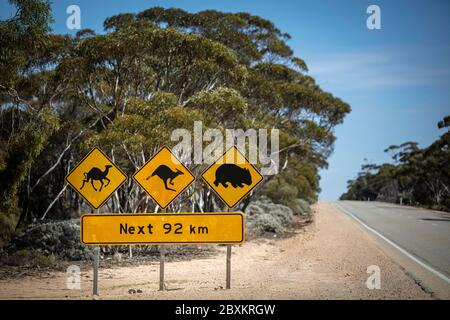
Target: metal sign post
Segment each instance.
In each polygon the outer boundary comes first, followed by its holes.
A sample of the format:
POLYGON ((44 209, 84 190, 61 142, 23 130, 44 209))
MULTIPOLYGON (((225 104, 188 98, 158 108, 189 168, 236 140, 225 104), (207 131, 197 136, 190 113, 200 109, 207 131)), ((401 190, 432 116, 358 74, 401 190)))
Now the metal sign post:
MULTIPOLYGON (((230 244, 227 245, 226 265, 226 289, 230 289, 231 287, 231 255, 232 245, 230 244)), ((227 208, 227 212, 230 212, 230 210, 231 209, 227 208)))
MULTIPOLYGON (((166 209, 195 179, 192 173, 181 163, 167 146, 164 146, 145 163, 138 171, 134 173, 133 178, 136 182, 158 205, 161 209, 161 213, 166 213, 166 209)), ((160 277, 159 290, 163 291, 165 287, 164 282, 164 272, 165 246, 160 244, 160 277)))
POLYGON ((181 213, 167 213, 164 209, 159 214, 110 214, 106 213, 98 214, 84 214, 80 220, 80 241, 87 245, 95 246, 94 265, 94 294, 96 294, 98 277, 97 273, 99 252, 97 246, 114 245, 151 244, 160 246, 160 270, 159 291, 168 290, 164 280, 166 245, 175 244, 227 244, 227 288, 230 288, 231 278, 231 245, 243 243, 245 234, 244 229, 245 225, 244 216, 241 212, 230 212, 230 208, 225 212, 181 213))
MULTIPOLYGON (((235 145, 229 149, 218 159, 207 168, 201 175, 202 178, 206 183, 227 206, 229 211, 233 208, 246 196, 263 181, 263 177, 256 167, 249 162, 235 145)), ((231 252, 232 248, 231 244, 227 244, 226 269, 226 289, 231 289, 231 252)))
MULTIPOLYGON (((172 154, 169 148, 164 147, 159 151, 141 168, 132 177, 161 208, 161 214, 89 214, 81 216, 81 243, 94 246, 93 267, 93 296, 98 295, 100 245, 129 245, 131 258, 131 244, 152 244, 160 246, 160 266, 159 291, 167 290, 164 279, 166 244, 176 243, 181 244, 197 243, 212 244, 227 244, 226 273, 226 289, 231 289, 231 256, 232 244, 243 243, 245 226, 244 215, 240 212, 229 212, 264 179, 254 166, 234 146, 206 170, 202 173, 202 178, 228 207, 227 212, 201 213, 167 213, 166 209, 195 179, 191 172, 172 154), (220 161, 230 157, 233 162, 220 161)), ((98 148, 94 148, 66 177, 66 181, 96 210, 103 205, 116 190, 127 180, 127 176, 98 148)))
MULTIPOLYGON (((127 180, 127 175, 107 157, 105 153, 95 146, 74 168, 73 168, 65 178, 66 182, 94 209, 94 213, 97 214, 100 207, 104 205, 114 192, 118 190, 127 180)), ((93 296, 98 295, 98 275, 100 252, 100 248, 97 246, 93 248, 93 296)))
POLYGON ((232 245, 227 245, 227 249, 226 266, 226 289, 230 289, 231 287, 231 251, 232 245))
POLYGON ((98 275, 99 261, 100 247, 96 246, 95 248, 94 246, 94 251, 93 270, 93 294, 94 296, 98 295, 98 275))
MULTIPOLYGON (((98 273, 99 263, 100 247, 97 246, 92 249, 94 249, 93 266, 93 296, 99 295, 98 294, 98 273)), ((97 214, 98 214, 98 210, 95 210, 94 213, 97 214)))
MULTIPOLYGON (((159 247, 160 251, 160 270, 159 289, 160 291, 164 291, 165 287, 164 280, 165 254, 165 247, 164 245, 160 245, 159 247)), ((162 209, 162 213, 166 213, 166 209, 162 209)))
POLYGON ((164 245, 160 245, 160 274, 159 285, 159 289, 160 291, 164 291, 165 288, 164 279, 165 255, 165 247, 164 245))

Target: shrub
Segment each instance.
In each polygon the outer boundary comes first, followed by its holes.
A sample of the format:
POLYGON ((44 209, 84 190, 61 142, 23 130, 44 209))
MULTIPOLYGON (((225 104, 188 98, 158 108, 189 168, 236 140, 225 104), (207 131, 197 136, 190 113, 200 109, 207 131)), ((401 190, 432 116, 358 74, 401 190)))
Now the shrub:
POLYGON ((292 209, 294 215, 300 215, 304 216, 311 215, 312 211, 310 205, 306 200, 302 199, 296 199, 292 201, 287 205, 292 209))
POLYGON ((260 236, 266 232, 279 233, 283 232, 291 223, 293 219, 293 213, 290 208, 280 204, 275 204, 266 199, 261 199, 250 204, 245 211, 247 217, 246 221, 248 230, 252 233, 260 236))
POLYGON ((53 266, 56 264, 57 260, 56 256, 52 254, 50 255, 45 255, 39 250, 35 250, 21 249, 11 254, 5 254, 1 257, 0 261, 0 265, 15 266, 43 267, 45 268, 53 266))
POLYGON ((41 267, 49 267, 54 266, 57 261, 57 259, 55 255, 51 254, 49 255, 37 255, 34 260, 34 265, 41 267))
MULTIPOLYGON (((78 219, 70 220, 42 223, 31 225, 22 232, 12 239, 10 251, 15 251, 24 248, 31 250, 35 249, 42 253, 45 256, 54 255, 71 260, 82 260, 90 257, 92 253, 90 248, 80 243, 80 228, 78 219)), ((41 258, 41 262, 45 263, 41 258)))
POLYGON ((262 235, 266 232, 279 233, 283 232, 285 229, 277 218, 269 214, 264 214, 256 216, 254 219, 252 219, 249 226, 251 231, 256 234, 258 235, 262 235))
POLYGON ((273 179, 268 182, 265 186, 263 192, 270 200, 276 203, 280 203, 285 204, 289 201, 295 199, 297 196, 298 192, 296 187, 288 184, 288 182, 281 178, 273 179))

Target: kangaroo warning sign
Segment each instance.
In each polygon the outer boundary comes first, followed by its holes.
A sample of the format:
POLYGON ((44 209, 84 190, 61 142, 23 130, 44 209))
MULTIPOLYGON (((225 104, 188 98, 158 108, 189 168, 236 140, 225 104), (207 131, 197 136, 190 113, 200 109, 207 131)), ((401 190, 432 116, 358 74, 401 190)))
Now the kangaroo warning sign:
POLYGON ((164 146, 142 167, 133 175, 133 178, 163 210, 196 179, 192 174, 173 154, 168 147, 164 146))
POLYGON ((231 213, 196 213, 158 214, 90 214, 81 216, 81 242, 90 245, 112 245, 135 244, 168 244, 172 243, 183 244, 199 243, 206 244, 229 244, 240 243, 244 241, 244 218, 241 212, 231 213))
POLYGON ((228 207, 233 208, 262 181, 263 177, 259 172, 240 152, 235 145, 226 152, 214 163, 202 173, 202 178, 228 207))
POLYGON ((74 167, 66 177, 67 183, 76 191, 95 209, 97 209, 102 206, 117 189, 127 180, 127 176, 98 148, 94 148, 74 167))

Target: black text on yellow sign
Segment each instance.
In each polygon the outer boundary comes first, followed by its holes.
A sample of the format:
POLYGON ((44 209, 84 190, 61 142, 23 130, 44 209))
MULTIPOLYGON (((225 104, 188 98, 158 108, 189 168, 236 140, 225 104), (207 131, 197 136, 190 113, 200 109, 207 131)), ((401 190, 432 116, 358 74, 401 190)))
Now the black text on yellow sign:
POLYGON ((174 156, 168 147, 164 146, 142 167, 133 175, 133 178, 161 208, 165 208, 192 183, 195 179, 191 172, 174 156))
POLYGON ((137 244, 191 244, 195 243, 208 244, 236 244, 244 241, 244 218, 242 213, 236 212, 228 213, 197 213, 161 214, 90 214, 81 216, 81 242, 90 245, 114 245, 137 244))
POLYGON ((202 174, 202 178, 228 207, 233 208, 263 180, 263 176, 259 172, 240 152, 235 145, 226 152, 214 163, 205 170, 202 174))
POLYGON ((127 180, 127 176, 123 173, 121 169, 114 164, 99 148, 94 148, 74 167, 66 177, 66 182, 92 206, 95 210, 102 206, 117 189, 127 180))

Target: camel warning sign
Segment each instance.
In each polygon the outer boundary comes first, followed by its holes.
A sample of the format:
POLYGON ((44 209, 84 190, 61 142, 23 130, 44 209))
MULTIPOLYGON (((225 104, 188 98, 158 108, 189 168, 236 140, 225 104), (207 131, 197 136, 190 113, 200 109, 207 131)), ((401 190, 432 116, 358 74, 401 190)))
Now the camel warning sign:
POLYGON ((117 189, 127 180, 127 176, 98 148, 94 148, 74 167, 66 177, 67 183, 76 191, 95 209, 97 209, 102 206, 117 189))
POLYGON ((112 245, 135 244, 168 244, 172 243, 183 244, 199 243, 206 244, 235 244, 244 242, 244 218, 242 213, 233 212, 231 213, 203 213, 149 214, 90 214, 81 216, 80 230, 81 242, 90 245, 112 245))
POLYGON ((175 156, 168 147, 164 146, 148 161, 132 177, 163 210, 171 204, 175 199, 179 195, 196 179, 192 174, 175 156))
POLYGON ((264 179, 263 177, 259 172, 240 152, 235 145, 226 152, 214 163, 202 173, 202 178, 228 207, 233 208, 264 179))

